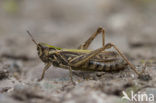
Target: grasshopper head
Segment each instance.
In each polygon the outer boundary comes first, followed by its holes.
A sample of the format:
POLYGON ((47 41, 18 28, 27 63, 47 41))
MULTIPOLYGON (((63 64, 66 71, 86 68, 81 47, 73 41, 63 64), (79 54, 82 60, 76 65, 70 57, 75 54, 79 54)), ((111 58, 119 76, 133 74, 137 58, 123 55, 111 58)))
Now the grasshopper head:
POLYGON ((56 50, 61 50, 61 48, 56 47, 43 43, 38 43, 37 47, 38 55, 43 62, 48 62, 51 60, 48 58, 53 58, 50 56, 54 55, 52 54, 55 53, 56 50))
POLYGON ((48 52, 52 51, 59 50, 62 48, 58 48, 44 43, 37 43, 35 39, 33 37, 29 31, 27 31, 27 32, 31 38, 34 43, 35 43, 37 47, 38 55, 43 62, 49 62, 49 59, 50 53, 48 52))
POLYGON ((48 62, 49 60, 49 52, 50 48, 46 45, 48 44, 41 43, 38 43, 37 47, 38 55, 43 62, 48 62))

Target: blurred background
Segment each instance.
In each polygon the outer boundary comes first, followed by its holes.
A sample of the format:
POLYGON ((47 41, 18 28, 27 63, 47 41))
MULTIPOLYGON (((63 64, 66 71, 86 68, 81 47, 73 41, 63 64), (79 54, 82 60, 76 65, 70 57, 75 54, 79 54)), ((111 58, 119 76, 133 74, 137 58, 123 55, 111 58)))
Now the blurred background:
MULTIPOLYGON (((156 14, 155 12, 156 8, 155 4, 156 4, 155 0, 97 0, 99 1, 91 0, 81 0, 77 1, 69 0, 34 0, 0 0, 0 49, 1 47, 0 53, 9 53, 17 55, 19 54, 33 56, 37 56, 34 49, 34 45, 31 41, 26 32, 26 30, 30 30, 36 40, 64 48, 76 48, 83 42, 88 39, 90 35, 94 33, 99 26, 103 27, 106 32, 106 42, 111 42, 115 43, 118 47, 127 52, 132 52, 129 50, 129 46, 139 46, 143 45, 154 46, 156 39, 155 33, 156 21, 155 22, 156 14)), ((100 35, 94 42, 91 47, 93 49, 97 48, 101 46, 101 40, 100 35)))
MULTIPOLYGON (((156 0, 0 0, 0 66, 1 70, 6 69, 18 80, 25 81, 29 82, 31 85, 31 80, 33 80, 40 77, 44 65, 39 59, 37 55, 36 47, 33 43, 28 35, 27 36, 26 30, 29 30, 37 41, 46 43, 63 48, 76 48, 82 43, 86 40, 96 31, 98 27, 103 27, 106 32, 106 43, 110 42, 115 44, 133 63, 137 65, 143 60, 151 60, 153 64, 156 64, 156 54, 155 56, 156 48, 156 0)), ((68 78, 68 71, 61 69, 55 70, 49 69, 46 75, 45 80, 68 78)), ((92 44, 89 48, 94 49, 101 47, 102 45, 101 35, 99 35, 92 44)), ((40 85, 42 89, 49 88, 56 91, 58 90, 55 88, 62 87, 55 82, 51 83, 56 85, 56 87, 48 87, 52 81, 46 81, 44 82, 51 82, 45 86, 40 85)), ((10 83, 10 81, 2 81, 3 85, 0 85, 0 91, 2 87, 13 87, 19 83, 10 83)), ((56 99, 60 96, 64 97, 64 94, 60 93, 56 99)), ((69 91, 66 89, 63 91, 69 91)), ((54 92, 52 95, 56 93, 54 92)))

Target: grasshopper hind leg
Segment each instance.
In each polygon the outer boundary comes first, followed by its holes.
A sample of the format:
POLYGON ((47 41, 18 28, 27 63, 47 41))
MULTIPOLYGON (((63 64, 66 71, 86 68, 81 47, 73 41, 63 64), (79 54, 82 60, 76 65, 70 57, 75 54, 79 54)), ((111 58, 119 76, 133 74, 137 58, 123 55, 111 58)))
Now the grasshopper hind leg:
MULTIPOLYGON (((122 58, 126 61, 133 71, 137 74, 139 79, 144 80, 150 80, 151 79, 150 75, 145 75, 144 69, 143 72, 140 73, 137 71, 135 66, 129 62, 129 61, 120 51, 114 44, 110 43, 109 43, 105 45, 105 32, 103 28, 99 27, 95 33, 90 36, 90 37, 84 44, 80 45, 78 49, 84 49, 82 50, 88 49, 88 48, 93 40, 95 39, 98 34, 102 33, 102 40, 103 48, 106 48, 102 50, 105 51, 103 50, 108 49, 112 47, 117 51, 122 58)), ((74 65, 78 64, 79 65, 83 63, 85 62, 83 61, 87 61, 92 57, 100 53, 100 49, 99 52, 99 53, 94 52, 92 56, 91 57, 87 56, 87 58, 82 59, 82 63, 81 61, 78 63, 74 64, 74 65), (85 59, 87 60, 84 60, 85 59)), ((81 59, 81 56, 80 57, 81 59)))
POLYGON ((122 54, 118 48, 113 44, 111 43, 106 44, 104 47, 103 47, 95 50, 90 53, 85 55, 81 55, 72 59, 70 62, 71 65, 77 67, 78 67, 86 62, 90 60, 90 58, 94 57, 103 51, 105 51, 105 49, 108 49, 113 47, 123 59, 123 60, 127 62, 127 63, 130 67, 138 76, 138 78, 142 78, 141 79, 146 81, 149 77, 150 80, 150 75, 144 75, 144 73, 139 73, 136 69, 136 68, 133 64, 132 65, 130 61, 129 63, 129 60, 123 55, 125 54, 122 54))
POLYGON ((137 68, 126 58, 128 57, 125 57, 123 53, 121 53, 119 49, 118 50, 117 46, 111 43, 109 43, 110 47, 109 48, 113 47, 119 54, 127 63, 134 72, 138 75, 138 79, 146 81, 148 81, 152 79, 150 75, 149 74, 145 74, 145 72, 146 64, 145 66, 142 71, 143 72, 139 72, 135 69, 137 68))
POLYGON ((101 27, 99 27, 95 33, 91 35, 87 41, 85 42, 83 43, 85 44, 81 44, 78 48, 79 49, 83 49, 84 50, 88 49, 88 48, 92 42, 97 36, 98 34, 102 33, 102 44, 104 48, 105 44, 105 32, 103 28, 101 27))

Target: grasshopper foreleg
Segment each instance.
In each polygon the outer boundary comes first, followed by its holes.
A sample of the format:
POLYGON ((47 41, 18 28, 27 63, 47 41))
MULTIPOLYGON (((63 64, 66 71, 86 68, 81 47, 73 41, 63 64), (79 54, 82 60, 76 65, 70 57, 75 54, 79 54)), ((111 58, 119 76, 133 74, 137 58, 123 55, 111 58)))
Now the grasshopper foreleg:
POLYGON ((40 79, 37 80, 40 81, 44 78, 45 73, 52 64, 51 63, 47 63, 44 68, 40 79))

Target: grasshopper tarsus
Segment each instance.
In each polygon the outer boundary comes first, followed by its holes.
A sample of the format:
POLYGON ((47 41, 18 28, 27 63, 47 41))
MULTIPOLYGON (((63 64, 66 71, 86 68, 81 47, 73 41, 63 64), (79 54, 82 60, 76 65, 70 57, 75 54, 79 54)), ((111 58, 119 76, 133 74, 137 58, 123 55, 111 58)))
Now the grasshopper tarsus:
POLYGON ((147 81, 152 80, 152 77, 148 74, 142 74, 138 76, 138 80, 139 79, 143 81, 147 81))
POLYGON ((141 72, 139 73, 138 78, 139 79, 143 81, 147 81, 152 80, 152 78, 149 74, 145 73, 146 68, 147 66, 147 64, 146 61, 141 72))
POLYGON ((39 82, 43 80, 41 77, 40 79, 36 80, 39 82))
POLYGON ((111 43, 109 43, 105 44, 105 32, 103 28, 99 27, 95 33, 91 35, 87 41, 80 45, 78 49, 66 49, 60 48, 43 43, 37 43, 30 32, 28 30, 27 32, 31 38, 33 42, 37 45, 37 48, 38 54, 40 58, 46 65, 43 70, 41 77, 39 80, 40 81, 43 79, 46 71, 51 65, 55 65, 53 66, 64 68, 69 70, 69 72, 72 84, 75 85, 75 84, 72 77, 72 70, 93 71, 109 72, 121 70, 127 66, 128 64, 132 70, 141 78, 147 79, 151 77, 150 76, 144 75, 139 75, 141 74, 137 71, 135 66, 129 62, 129 60, 125 57, 123 53, 121 53, 117 46, 111 43), (92 42, 97 36, 97 35, 101 33, 102 35, 102 48, 101 48, 94 50, 87 50, 90 45, 92 42), (105 50, 110 48, 114 48, 116 50, 114 51, 108 51, 106 52, 105 50))

